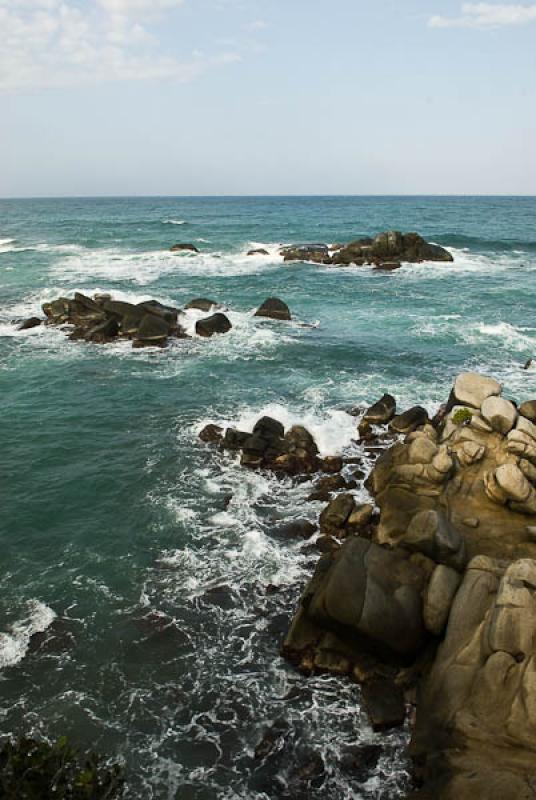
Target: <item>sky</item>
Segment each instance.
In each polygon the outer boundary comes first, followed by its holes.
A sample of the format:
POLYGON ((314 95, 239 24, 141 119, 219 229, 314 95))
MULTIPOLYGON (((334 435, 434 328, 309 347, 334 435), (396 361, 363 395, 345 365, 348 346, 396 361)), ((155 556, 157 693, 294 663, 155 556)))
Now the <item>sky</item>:
POLYGON ((0 196, 358 194, 536 194, 536 4, 466 3, 451 0, 0 0, 0 196))

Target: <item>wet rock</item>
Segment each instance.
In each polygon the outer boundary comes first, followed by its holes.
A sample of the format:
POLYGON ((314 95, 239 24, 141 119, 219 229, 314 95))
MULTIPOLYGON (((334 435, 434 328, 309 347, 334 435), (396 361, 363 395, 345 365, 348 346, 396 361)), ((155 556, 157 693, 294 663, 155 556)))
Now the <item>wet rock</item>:
POLYGON ((414 515, 404 535, 403 540, 404 547, 423 554, 437 563, 452 567, 461 572, 466 565, 466 549, 463 537, 441 510, 430 509, 422 511, 414 515))
POLYGON ((269 534, 280 539, 296 539, 294 538, 308 539, 316 532, 317 526, 308 520, 302 519, 288 521, 269 530, 269 534))
POLYGON ((167 306, 155 300, 140 302, 137 307, 155 316, 161 317, 172 327, 177 324, 179 309, 169 306, 167 306))
POLYGON ((170 252, 191 251, 195 253, 200 253, 199 249, 191 243, 176 243, 170 248, 170 252))
POLYGON ((47 319, 47 324, 54 324, 59 325, 67 322, 70 312, 71 303, 72 301, 67 298, 62 297, 42 305, 42 309, 47 319))
POLYGON ((311 261, 317 263, 329 263, 330 259, 328 246, 325 244, 302 244, 284 248, 279 252, 283 257, 284 261, 311 261))
POLYGON ((404 234, 398 231, 389 231, 378 234, 374 239, 366 238, 351 242, 340 249, 333 255, 332 264, 354 265, 371 264, 378 266, 385 264, 398 264, 402 262, 418 263, 424 261, 440 261, 449 262, 453 261, 452 255, 442 247, 426 242, 422 237, 415 233, 408 233, 404 234))
POLYGON ((340 545, 334 540, 332 536, 322 535, 317 539, 315 543, 316 549, 322 553, 330 553, 337 549, 340 545))
POLYGON ((384 731, 401 726, 404 722, 406 713, 403 692, 394 682, 387 679, 373 679, 365 683, 362 688, 362 696, 369 721, 374 731, 384 731))
POLYGON ((525 363, 523 367, 524 370, 529 370, 534 363, 534 359, 533 358, 529 358, 525 363))
POLYGON ((255 317, 265 317, 278 320, 284 320, 286 321, 291 320, 291 315, 288 306, 281 300, 277 298, 267 298, 254 314, 255 317))
POLYGON ((30 317, 22 322, 18 327, 18 330, 27 330, 42 325, 42 319, 35 317, 30 317))
POLYGON ((221 585, 212 587, 206 590, 202 597, 203 601, 209 605, 217 606, 226 610, 233 608, 236 604, 236 600, 232 589, 227 585, 221 585))
POLYGON ((268 440, 275 438, 283 438, 285 431, 283 424, 277 420, 267 416, 264 416, 256 422, 253 428, 253 433, 258 434, 268 440))
POLYGON ((354 497, 350 494, 339 494, 334 498, 322 512, 320 516, 320 527, 321 533, 332 536, 339 536, 341 532, 355 508, 355 504, 354 497))
POLYGON ((350 528, 357 531, 365 527, 370 521, 374 512, 374 508, 370 503, 357 505, 346 521, 346 525, 350 528))
POLYGON ((233 450, 241 450, 251 436, 251 434, 247 432, 237 430, 229 427, 226 431, 221 443, 224 449, 233 450))
POLYGON ((184 307, 187 309, 196 309, 205 312, 209 312, 214 306, 219 305, 214 301, 209 299, 203 298, 196 298, 188 302, 189 303, 184 307))
POLYGON ((395 415, 396 411, 396 399, 391 395, 386 393, 375 403, 366 410, 362 419, 370 424, 380 425, 389 423, 395 415))
POLYGON ((427 411, 422 406, 416 406, 411 408, 399 415, 394 417, 390 424, 390 428, 397 433, 407 434, 426 424, 429 420, 427 411))
POLYGON ((97 324, 84 333, 83 337, 86 341, 103 344, 113 341, 117 336, 119 332, 119 326, 117 320, 113 318, 111 318, 97 324))
POLYGON ((254 751, 254 757, 258 760, 264 759, 273 754, 275 751, 283 748, 285 743, 285 739, 289 733, 290 727, 287 721, 283 719, 278 719, 268 728, 264 732, 254 751))
POLYGON ((161 347, 165 346, 168 337, 170 333, 170 329, 168 324, 163 317, 145 313, 140 322, 133 344, 134 347, 138 347, 157 346, 161 347))
POLYGON ((343 468, 344 464, 343 460, 341 456, 327 456, 319 460, 319 466, 322 471, 330 474, 339 473, 343 468))
POLYGON ((390 272, 401 268, 402 264, 398 261, 382 261, 375 265, 372 269, 379 271, 386 271, 390 272))
POLYGON ((199 437, 202 441, 206 443, 210 443, 214 444, 222 442, 223 438, 224 431, 221 427, 214 424, 209 424, 203 428, 203 430, 199 433, 199 437))
POLYGON ((256 248, 258 249, 253 249, 248 251, 247 254, 249 256, 253 256, 258 255, 267 256, 270 254, 269 253, 266 249, 262 248, 256 248))
POLYGON ((198 320, 196 324, 196 331, 197 335, 207 338, 217 334, 223 334, 231 330, 232 325, 228 318, 223 313, 216 313, 209 317, 201 320, 198 320))
POLYGON ((339 491, 347 487, 347 482, 343 476, 339 474, 322 477, 314 485, 314 491, 306 498, 310 501, 315 501, 319 500, 324 501, 329 501, 332 492, 339 491))

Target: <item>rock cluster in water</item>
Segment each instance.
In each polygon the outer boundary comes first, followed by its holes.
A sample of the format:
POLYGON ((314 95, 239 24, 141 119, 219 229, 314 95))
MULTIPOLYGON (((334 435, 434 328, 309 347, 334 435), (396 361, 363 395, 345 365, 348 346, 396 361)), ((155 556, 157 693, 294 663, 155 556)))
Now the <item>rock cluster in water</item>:
POLYGON ((330 499, 320 514, 318 546, 324 554, 302 595, 282 652, 302 673, 325 672, 348 676, 362 685, 363 702, 375 731, 403 724, 409 706, 413 706, 410 752, 415 764, 416 789, 412 797, 427 800, 461 800, 478 798, 517 800, 534 796, 536 727, 536 399, 518 405, 504 397, 496 380, 472 372, 458 375, 449 399, 432 420, 420 405, 397 415, 395 398, 387 394, 365 412, 359 424, 360 438, 367 453, 378 458, 365 484, 376 503, 356 504, 343 458, 320 459, 313 437, 300 426, 286 432, 278 421, 262 418, 251 433, 207 427, 200 438, 240 451, 243 466, 294 475, 324 473, 317 478, 311 499, 330 499))
MULTIPOLYGON (((165 347, 170 338, 190 338, 180 322, 181 309, 165 305, 155 300, 146 301, 136 304, 115 300, 109 294, 96 294, 92 298, 76 291, 73 298, 62 297, 42 305, 46 325, 72 326, 69 339, 104 344, 123 339, 132 340, 133 347, 165 347)), ((217 334, 227 333, 232 327, 230 320, 223 312, 218 310, 215 302, 205 298, 197 298, 187 303, 186 310, 195 309, 207 313, 214 311, 210 316, 197 320, 195 330, 197 335, 207 338, 217 334)), ((291 316, 287 305, 277 298, 267 298, 256 312, 255 316, 281 320, 290 320, 291 316)), ((32 317, 19 324, 19 330, 26 330, 41 325, 43 319, 32 317)))
POLYGON ((399 268, 402 262, 418 263, 425 261, 452 262, 453 258, 450 252, 436 244, 427 243, 418 233, 402 233, 398 231, 389 231, 380 234, 373 238, 365 238, 356 240, 344 245, 311 244, 286 247, 280 251, 285 261, 309 261, 326 265, 348 266, 353 264, 358 266, 372 265, 379 269, 390 270, 399 268))

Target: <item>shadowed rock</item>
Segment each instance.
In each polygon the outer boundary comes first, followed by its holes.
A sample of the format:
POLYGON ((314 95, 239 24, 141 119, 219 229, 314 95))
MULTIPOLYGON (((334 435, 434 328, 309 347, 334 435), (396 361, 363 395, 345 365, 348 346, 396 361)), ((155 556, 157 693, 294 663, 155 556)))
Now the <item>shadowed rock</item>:
POLYGON ((223 314, 218 312, 207 318, 197 321, 196 326, 196 331, 197 335, 207 338, 217 334, 223 334, 231 330, 232 325, 228 318, 223 314))

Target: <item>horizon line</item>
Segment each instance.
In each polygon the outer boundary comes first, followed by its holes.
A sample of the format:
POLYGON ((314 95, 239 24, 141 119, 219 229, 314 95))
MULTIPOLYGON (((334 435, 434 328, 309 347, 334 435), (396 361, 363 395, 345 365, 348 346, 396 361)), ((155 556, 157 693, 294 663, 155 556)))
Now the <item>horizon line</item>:
POLYGON ((98 200, 143 199, 265 199, 270 198, 293 199, 350 198, 467 198, 524 198, 531 199, 536 198, 536 194, 486 193, 436 193, 432 194, 424 193, 403 193, 399 194, 383 193, 347 194, 343 193, 327 194, 323 193, 313 194, 287 193, 289 194, 270 193, 266 194, 168 194, 109 194, 83 195, 71 194, 45 195, 0 195, 0 201, 41 200, 98 200))

